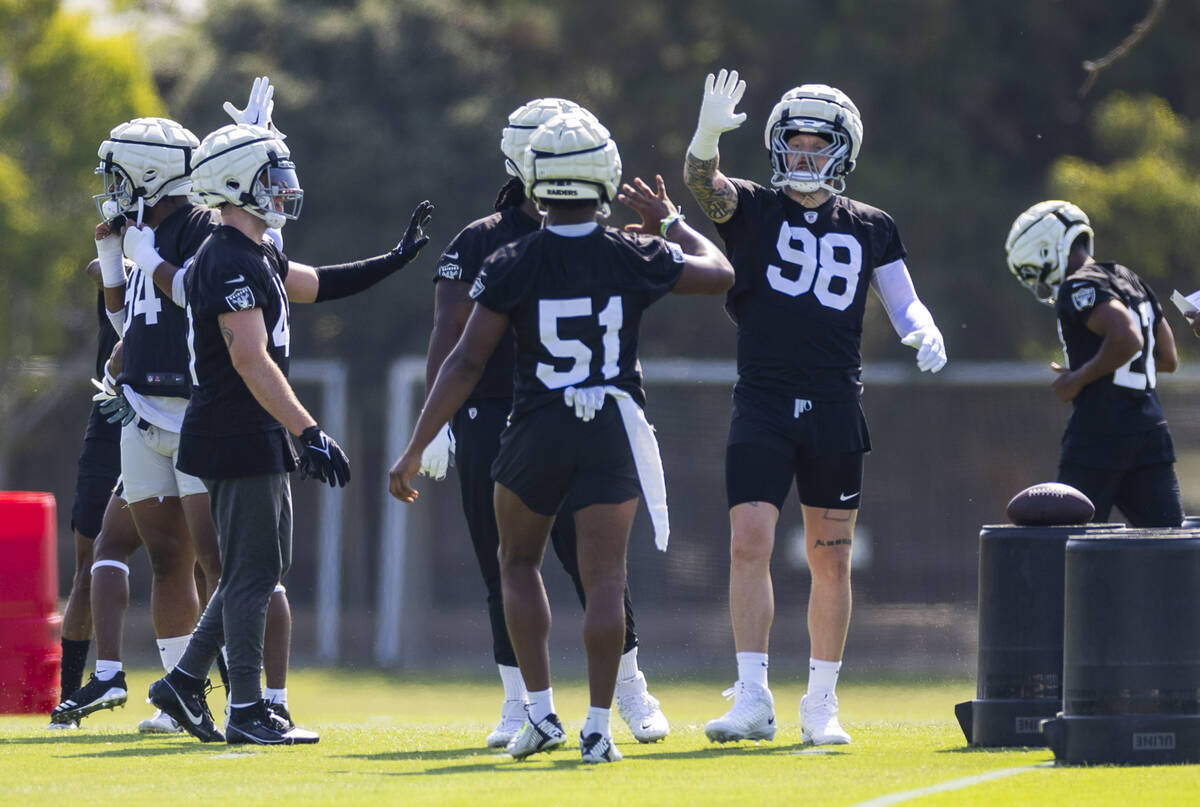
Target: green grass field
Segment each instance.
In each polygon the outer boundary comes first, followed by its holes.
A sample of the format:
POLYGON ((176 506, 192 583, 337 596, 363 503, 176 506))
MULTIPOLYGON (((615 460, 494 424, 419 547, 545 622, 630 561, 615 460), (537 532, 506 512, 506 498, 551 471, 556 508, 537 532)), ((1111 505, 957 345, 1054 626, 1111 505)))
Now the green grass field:
MULTIPOLYGON (((1049 750, 968 750, 952 715, 953 704, 975 694, 971 681, 840 684, 842 723, 854 737, 854 745, 831 750, 802 747, 796 713, 802 687, 773 682, 780 731, 773 743, 714 746, 703 737, 703 722, 725 711, 719 683, 650 681, 674 727, 671 737, 656 745, 637 745, 614 713, 614 735, 626 759, 619 764, 584 768, 573 745, 520 763, 479 746, 498 714, 499 682, 413 680, 377 674, 318 670, 294 672, 288 689, 293 713, 302 726, 322 732, 319 746, 264 749, 203 745, 188 737, 139 737, 133 727, 152 710, 141 701, 154 673, 132 670, 128 706, 88 717, 79 732, 47 732, 43 716, 0 716, 0 794, 5 805, 76 804, 167 805, 202 801, 221 804, 586 805, 822 805, 888 804, 955 805, 1200 805, 1200 766, 1055 768, 1049 750)), ((586 707, 586 692, 578 682, 557 684, 555 701, 570 736, 577 735, 586 707)), ((218 714, 224 703, 216 694, 211 704, 218 714)))

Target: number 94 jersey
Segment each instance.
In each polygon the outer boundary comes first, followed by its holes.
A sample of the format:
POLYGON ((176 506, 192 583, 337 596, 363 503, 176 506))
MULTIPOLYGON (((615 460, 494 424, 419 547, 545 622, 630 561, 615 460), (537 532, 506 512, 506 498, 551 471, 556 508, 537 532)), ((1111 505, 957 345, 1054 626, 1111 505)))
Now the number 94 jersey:
POLYGON ((1096 355, 1103 339, 1086 327, 1087 320, 1097 307, 1114 298, 1128 309, 1143 338, 1143 350, 1113 373, 1088 384, 1075 399, 1068 433, 1129 434, 1150 431, 1164 424, 1165 418, 1155 390, 1156 377, 1153 353, 1158 322, 1163 318, 1162 308, 1153 291, 1130 269, 1114 263, 1090 263, 1071 274, 1062 284, 1055 304, 1060 334, 1068 367, 1075 370, 1096 355))
POLYGON ((516 336, 517 358, 512 421, 555 400, 562 406, 562 389, 610 384, 627 392, 643 407, 645 402, 637 353, 638 332, 643 311, 673 288, 682 272, 684 256, 677 245, 659 238, 626 233, 614 228, 599 226, 588 234, 574 238, 543 229, 497 250, 486 260, 470 292, 475 301, 491 310, 509 315, 516 336))
POLYGON ((876 268, 904 258, 906 252, 893 219, 882 210, 836 195, 817 208, 804 208, 780 190, 768 189, 747 180, 731 179, 739 197, 734 217, 716 225, 737 276, 733 288, 727 293, 726 310, 738 326, 738 361, 739 383, 813 400, 852 401, 861 395, 861 336, 867 289, 876 268))

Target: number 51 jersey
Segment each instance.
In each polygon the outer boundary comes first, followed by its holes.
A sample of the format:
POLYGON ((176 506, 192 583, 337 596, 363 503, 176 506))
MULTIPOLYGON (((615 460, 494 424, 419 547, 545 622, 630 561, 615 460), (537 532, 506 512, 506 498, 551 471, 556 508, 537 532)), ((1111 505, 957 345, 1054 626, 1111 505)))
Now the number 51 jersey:
POLYGON ((716 225, 736 274, 735 284, 726 297, 726 310, 738 326, 738 383, 809 400, 854 401, 861 395, 861 337, 867 290, 876 268, 904 259, 906 252, 893 219, 883 211, 836 194, 817 208, 805 208, 780 190, 768 189, 747 180, 731 179, 739 197, 734 217, 716 225))
POLYGON ((470 292, 472 297, 485 308, 509 315, 516 336, 517 356, 512 421, 539 407, 555 401, 562 405, 562 389, 611 384, 629 393, 640 406, 646 405, 637 353, 639 327, 643 311, 673 288, 683 269, 683 254, 678 245, 653 237, 627 233, 610 227, 598 226, 586 235, 573 238, 544 229, 494 251, 484 264, 470 292))

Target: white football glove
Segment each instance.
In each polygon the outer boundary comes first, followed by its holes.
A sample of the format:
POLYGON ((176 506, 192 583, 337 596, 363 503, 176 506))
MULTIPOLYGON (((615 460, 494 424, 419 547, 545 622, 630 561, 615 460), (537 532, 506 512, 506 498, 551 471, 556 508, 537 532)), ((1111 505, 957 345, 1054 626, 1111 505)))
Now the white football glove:
POLYGON ((597 412, 602 408, 606 397, 604 387, 587 387, 583 388, 567 387, 564 391, 564 401, 567 406, 573 406, 576 416, 584 422, 592 420, 597 412))
POLYGON ((98 391, 91 400, 100 404, 100 410, 105 416, 108 423, 120 423, 122 427, 133 421, 137 415, 128 402, 106 362, 104 368, 105 372, 103 382, 93 378, 91 382, 98 391))
POLYGON ((230 100, 223 103, 223 110, 238 124, 250 124, 268 128, 280 139, 287 137, 275 127, 272 120, 274 88, 266 75, 255 79, 245 109, 237 109, 230 100))
POLYGON ((123 248, 124 254, 144 271, 152 274, 157 267, 164 262, 156 248, 155 231, 148 227, 131 226, 125 228, 123 248))
POLYGON ((721 69, 716 76, 710 73, 706 78, 705 87, 697 127, 689 148, 689 153, 701 160, 710 160, 716 157, 718 141, 721 134, 736 128, 746 120, 746 113, 735 113, 734 108, 740 101, 746 89, 745 80, 739 80, 739 72, 721 69))
POLYGON ((422 453, 420 473, 437 481, 444 479, 452 462, 456 446, 455 438, 448 424, 445 424, 422 453))
POLYGON ((948 359, 942 335, 937 327, 931 324, 910 333, 901 340, 903 344, 917 349, 916 361, 920 371, 938 373, 946 364, 948 359))

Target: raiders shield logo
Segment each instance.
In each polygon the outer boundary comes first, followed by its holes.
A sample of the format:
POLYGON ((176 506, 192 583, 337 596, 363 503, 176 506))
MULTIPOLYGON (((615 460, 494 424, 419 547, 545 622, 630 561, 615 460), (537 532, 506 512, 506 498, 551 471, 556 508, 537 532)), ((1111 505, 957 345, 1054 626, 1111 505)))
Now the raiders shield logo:
POLYGON ((253 292, 248 286, 244 286, 237 289, 225 297, 226 302, 232 311, 248 310, 255 307, 255 300, 253 292))
POLYGON ((485 274, 482 270, 476 277, 469 292, 469 296, 473 299, 475 299, 485 291, 485 274))
POLYGON ((1090 286, 1086 286, 1077 289, 1072 292, 1071 299, 1073 304, 1077 311, 1082 311, 1093 306, 1095 301, 1095 288, 1090 286))
POLYGON ((818 218, 818 213, 815 211, 807 211, 802 215, 806 223, 811 224, 816 222, 818 218))
POLYGON ((476 419, 478 412, 477 408, 471 406, 468 410, 468 415, 471 420, 476 419))

